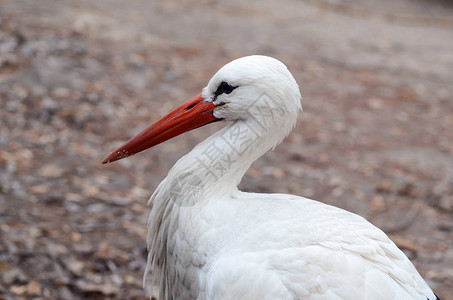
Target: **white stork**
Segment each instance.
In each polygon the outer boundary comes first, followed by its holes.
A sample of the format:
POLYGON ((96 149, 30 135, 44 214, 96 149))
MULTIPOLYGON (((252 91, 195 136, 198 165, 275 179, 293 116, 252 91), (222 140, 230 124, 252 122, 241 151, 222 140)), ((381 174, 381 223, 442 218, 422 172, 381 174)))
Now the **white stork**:
POLYGON ((151 273, 153 285, 158 286, 158 298, 165 299, 345 299, 349 300, 380 299, 438 299, 403 252, 379 229, 360 216, 338 208, 295 195, 246 193, 238 190, 237 186, 250 165, 267 151, 276 147, 294 128, 301 106, 301 95, 297 83, 284 64, 273 58, 262 56, 247 56, 228 63, 215 74, 201 93, 180 106, 143 131, 106 157, 102 163, 114 161, 134 154, 195 128, 217 121, 230 121, 228 125, 203 141, 176 163, 151 197, 152 206, 148 228, 148 261, 145 275, 151 273))

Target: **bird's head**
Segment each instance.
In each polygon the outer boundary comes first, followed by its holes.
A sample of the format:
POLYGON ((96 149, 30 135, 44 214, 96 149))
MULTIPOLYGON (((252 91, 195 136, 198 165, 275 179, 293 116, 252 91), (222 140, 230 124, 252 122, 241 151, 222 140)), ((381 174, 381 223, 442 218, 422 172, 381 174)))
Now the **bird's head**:
POLYGON ((203 89, 202 96, 205 101, 211 102, 217 106, 213 112, 216 117, 232 121, 240 119, 244 120, 250 118, 270 116, 276 117, 283 114, 286 119, 292 113, 296 112, 296 115, 301 108, 299 87, 293 77, 284 64, 273 58, 265 56, 254 55, 237 59, 227 64, 216 73, 209 82, 207 86, 203 89))
POLYGON ((213 122, 226 120, 231 121, 241 120, 253 123, 264 131, 275 131, 276 127, 281 134, 280 141, 294 127, 298 114, 301 108, 299 88, 295 80, 284 64, 273 58, 265 56, 254 55, 237 59, 223 66, 212 78, 200 94, 187 101, 153 124, 145 129, 106 157, 101 163, 107 163, 127 157, 163 142, 185 132, 213 122))

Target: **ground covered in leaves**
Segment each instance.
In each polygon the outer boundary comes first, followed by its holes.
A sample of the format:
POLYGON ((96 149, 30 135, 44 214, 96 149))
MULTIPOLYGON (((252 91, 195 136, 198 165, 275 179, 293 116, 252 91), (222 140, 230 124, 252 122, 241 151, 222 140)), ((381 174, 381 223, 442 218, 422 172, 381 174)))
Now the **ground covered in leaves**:
POLYGON ((256 162, 241 183, 241 188, 248 191, 292 193, 312 198, 356 212, 387 232, 412 260, 427 281, 442 299, 453 299, 453 26, 453 6, 451 1, 362 1, 359 8, 354 1, 253 1, 245 5, 238 1, 127 1, 113 0, 91 1, 33 1, 1 0, 0 9, 0 299, 147 299, 141 283, 146 259, 145 238, 149 196, 177 159, 220 126, 216 124, 187 134, 127 160, 104 166, 99 163, 105 155, 137 132, 201 90, 219 67, 234 58, 256 53, 274 56, 287 64, 301 86, 304 110, 296 129, 282 145, 256 162))

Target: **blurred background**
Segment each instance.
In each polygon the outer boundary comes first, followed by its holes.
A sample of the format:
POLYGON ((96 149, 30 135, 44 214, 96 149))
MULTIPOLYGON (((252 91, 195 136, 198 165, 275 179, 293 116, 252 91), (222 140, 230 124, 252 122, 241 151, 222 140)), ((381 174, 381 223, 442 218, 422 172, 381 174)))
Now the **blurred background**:
POLYGON ((360 214, 385 231, 408 256, 441 299, 453 299, 453 2, 444 0, 328 0, 232 1, 58 0, 0 0, 0 299, 147 299, 141 283, 146 259, 146 224, 149 211, 146 201, 176 160, 220 126, 215 124, 184 135, 131 158, 110 165, 101 165, 100 161, 115 148, 176 106, 199 92, 218 69, 232 59, 251 54, 270 55, 284 62, 300 84, 304 110, 295 129, 285 142, 256 162, 248 172, 240 186, 245 191, 291 193, 316 199, 360 214))

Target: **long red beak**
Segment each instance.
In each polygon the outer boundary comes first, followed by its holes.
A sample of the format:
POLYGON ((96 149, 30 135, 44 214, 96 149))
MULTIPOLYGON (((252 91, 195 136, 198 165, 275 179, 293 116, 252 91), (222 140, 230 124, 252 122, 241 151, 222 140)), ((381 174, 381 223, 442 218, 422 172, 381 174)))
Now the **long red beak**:
POLYGON ((108 163, 130 156, 154 146, 183 133, 210 123, 223 120, 213 116, 213 109, 217 106, 211 102, 203 101, 201 93, 181 105, 153 124, 146 128, 110 154, 102 161, 102 165, 108 163))

